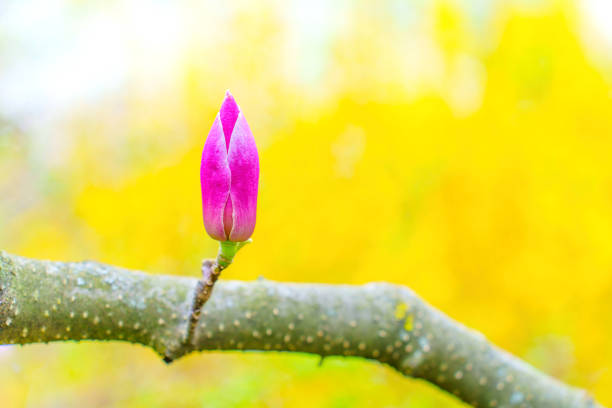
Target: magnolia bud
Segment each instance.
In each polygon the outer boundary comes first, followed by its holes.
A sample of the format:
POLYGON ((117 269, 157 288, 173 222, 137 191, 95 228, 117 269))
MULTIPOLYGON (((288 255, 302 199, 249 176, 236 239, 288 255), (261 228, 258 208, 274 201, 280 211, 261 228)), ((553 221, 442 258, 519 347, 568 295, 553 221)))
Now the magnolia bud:
POLYGON ((255 141, 247 122, 231 94, 227 91, 223 103, 206 140, 202 157, 200 173, 202 196, 204 225, 207 232, 212 238, 221 241, 242 242, 248 240, 254 231, 256 217, 259 171, 259 160, 255 141))

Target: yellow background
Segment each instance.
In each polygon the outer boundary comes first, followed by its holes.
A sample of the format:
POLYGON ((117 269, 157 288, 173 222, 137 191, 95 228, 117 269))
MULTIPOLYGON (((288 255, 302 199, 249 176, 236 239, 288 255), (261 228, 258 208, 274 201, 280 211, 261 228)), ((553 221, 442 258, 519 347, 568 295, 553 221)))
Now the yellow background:
MULTIPOLYGON (((251 245, 242 250, 222 279, 266 279, 288 281, 346 283, 385 281, 408 285, 430 303, 556 378, 590 390, 603 404, 612 404, 612 92, 612 43, 602 30, 597 10, 572 1, 448 1, 312 2, 184 2, 162 6, 141 2, 135 11, 120 3, 64 1, 54 17, 73 25, 76 37, 92 21, 100 25, 99 45, 111 38, 109 57, 79 85, 103 83, 120 65, 121 80, 86 99, 69 100, 58 114, 55 98, 39 101, 35 91, 25 99, 39 108, 21 115, 11 113, 6 95, 0 116, 0 248, 22 255, 57 260, 91 259, 157 273, 197 276, 200 260, 216 254, 216 242, 205 235, 201 219, 199 163, 203 143, 227 88, 232 91, 251 127, 259 147, 261 172, 257 227, 251 245), (118 43, 126 52, 111 52, 118 43)), ((463 406, 456 400, 419 381, 403 378, 385 366, 352 358, 330 358, 320 367, 315 356, 267 353, 205 353, 190 356, 167 366, 147 348, 128 344, 89 342, 0 348, 0 405, 10 407, 370 407, 416 407, 463 406)), ((27 15, 10 17, 19 34, 0 28, 0 61, 24 61, 22 80, 52 84, 54 73, 30 79, 28 69, 38 67, 36 57, 20 55, 19 35, 42 41, 45 17, 27 15)), ((83 67, 68 63, 57 92, 71 95, 83 67)), ((48 62, 63 59, 47 49, 48 62)), ((89 51, 104 53, 95 43, 89 51)))

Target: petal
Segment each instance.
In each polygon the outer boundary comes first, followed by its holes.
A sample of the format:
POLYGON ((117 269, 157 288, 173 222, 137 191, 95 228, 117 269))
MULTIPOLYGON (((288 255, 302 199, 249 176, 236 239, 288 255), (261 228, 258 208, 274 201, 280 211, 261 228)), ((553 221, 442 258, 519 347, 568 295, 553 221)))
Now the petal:
POLYGON ((259 172, 259 163, 258 154, 254 138, 242 113, 240 113, 236 122, 229 146, 228 159, 231 175, 230 195, 232 200, 233 210, 233 227, 229 239, 235 242, 245 241, 252 235, 255 226, 259 172))
POLYGON ((226 95, 219 112, 225 138, 226 151, 229 150, 230 141, 236 121, 240 112, 240 109, 229 91, 226 91, 226 95))
POLYGON ((227 154, 223 130, 221 124, 220 115, 217 115, 210 132, 206 140, 202 156, 200 175, 202 193, 203 215, 205 228, 208 234, 215 239, 223 241, 228 240, 224 231, 223 220, 224 209, 229 195, 231 176, 230 169, 228 165, 227 154))

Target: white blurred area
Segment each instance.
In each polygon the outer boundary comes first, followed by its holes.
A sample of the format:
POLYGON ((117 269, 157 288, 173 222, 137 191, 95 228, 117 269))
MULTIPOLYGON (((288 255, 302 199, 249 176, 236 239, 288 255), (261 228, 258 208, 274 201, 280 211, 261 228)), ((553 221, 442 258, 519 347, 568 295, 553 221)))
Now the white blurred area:
MULTIPOLYGON (((0 5, 0 117, 17 125, 28 138, 28 150, 40 163, 50 166, 61 164, 76 132, 65 132, 66 123, 81 111, 96 110, 99 104, 115 110, 119 119, 114 128, 115 137, 121 138, 121 115, 126 104, 135 99, 146 105, 157 99, 172 100, 183 87, 189 64, 206 66, 218 82, 210 86, 211 99, 219 99, 224 88, 248 89, 264 114, 266 106, 266 84, 257 83, 258 73, 247 79, 232 77, 232 63, 248 64, 250 59, 259 58, 271 60, 266 66, 278 72, 265 74, 275 80, 296 86, 306 95, 316 98, 332 95, 336 86, 341 86, 344 74, 334 68, 332 43, 357 24, 364 24, 352 12, 355 7, 351 1, 328 2, 324 1, 229 2, 220 7, 216 1, 130 1, 82 2, 66 0, 4 0, 0 5), (233 31, 240 15, 256 15, 260 22, 244 21, 255 26, 245 29, 245 33, 259 33, 270 22, 278 32, 266 55, 249 55, 249 37, 233 31)), ((474 55, 462 55, 447 68, 441 53, 431 38, 431 10, 436 4, 416 0, 380 2, 379 7, 392 14, 396 24, 393 48, 396 52, 380 64, 396 64, 409 92, 419 92, 424 83, 440 91, 455 114, 460 117, 468 116, 479 108, 486 81, 484 68, 474 55)), ((578 9, 585 46, 605 72, 609 72, 612 38, 612 2, 608 0, 585 0, 578 9)), ((456 0, 457 7, 462 7, 475 26, 481 25, 503 6, 526 7, 536 13, 555 3, 551 1, 526 2, 474 1, 456 0)), ((496 41, 488 36, 481 36, 483 42, 496 41)), ((114 138, 109 130, 104 136, 114 138)))
POLYGON ((177 70, 187 38, 180 9, 167 2, 112 2, 88 6, 65 0, 46 1, 10 1, 1 6, 0 17, 0 71, 0 116, 17 124, 34 142, 30 147, 43 163, 58 164, 64 159, 64 153, 69 144, 69 132, 64 131, 62 123, 79 111, 95 105, 115 94, 120 94, 130 87, 137 92, 145 92, 149 89, 167 87, 173 72, 177 70))
POLYGON ((582 27, 581 31, 583 43, 587 52, 598 66, 602 66, 604 74, 611 83, 612 81, 612 1, 608 0, 585 0, 581 2, 582 27))

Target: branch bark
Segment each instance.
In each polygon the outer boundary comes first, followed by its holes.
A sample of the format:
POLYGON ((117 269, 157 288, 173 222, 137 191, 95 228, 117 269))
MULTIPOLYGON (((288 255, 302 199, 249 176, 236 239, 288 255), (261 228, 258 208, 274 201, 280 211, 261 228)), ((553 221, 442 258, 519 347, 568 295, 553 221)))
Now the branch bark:
POLYGON ((600 407, 586 392, 568 386, 542 373, 515 357, 491 344, 480 334, 452 320, 423 301, 408 288, 384 283, 370 283, 362 286, 282 283, 263 280, 253 282, 221 281, 217 283, 215 293, 207 303, 189 341, 187 335, 198 280, 194 278, 146 274, 89 261, 74 263, 41 261, 0 252, 0 344, 17 344, 72 340, 120 340, 149 346, 168 361, 199 350, 270 350, 304 352, 328 356, 357 356, 385 363, 405 375, 425 380, 455 395, 471 405, 481 407, 600 407))

